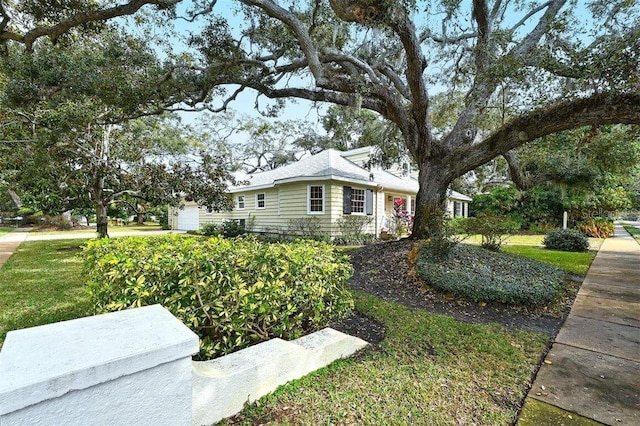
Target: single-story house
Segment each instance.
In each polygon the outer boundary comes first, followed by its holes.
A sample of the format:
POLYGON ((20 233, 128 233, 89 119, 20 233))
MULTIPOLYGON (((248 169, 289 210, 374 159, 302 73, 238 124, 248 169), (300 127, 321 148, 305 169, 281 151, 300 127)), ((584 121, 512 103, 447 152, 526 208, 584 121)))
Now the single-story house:
MULTIPOLYGON (((412 216, 419 185, 408 162, 384 170, 375 166, 368 169, 365 165, 374 151, 375 147, 365 147, 345 152, 329 149, 291 164, 271 170, 237 177, 242 184, 229 188, 235 205, 232 211, 216 213, 188 202, 182 209, 170 209, 170 224, 173 229, 186 230, 196 230, 208 223, 219 224, 227 220, 237 221, 244 225, 251 225, 254 232, 286 232, 292 229, 290 224, 311 219, 321 228, 321 232, 334 236, 340 233, 338 222, 347 215, 369 217, 364 232, 379 236, 382 231, 389 231, 394 225, 394 211, 401 211, 406 216, 412 216)), ((468 205, 472 198, 451 190, 448 199, 448 215, 468 217, 468 205)))

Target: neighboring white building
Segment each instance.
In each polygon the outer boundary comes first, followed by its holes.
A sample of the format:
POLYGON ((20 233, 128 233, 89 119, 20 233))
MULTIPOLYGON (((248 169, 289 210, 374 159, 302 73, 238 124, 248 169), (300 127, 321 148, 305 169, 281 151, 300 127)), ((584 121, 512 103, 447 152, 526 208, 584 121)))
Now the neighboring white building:
MULTIPOLYGON (((231 212, 212 213, 189 202, 181 209, 170 209, 170 223, 173 229, 196 230, 206 223, 221 223, 226 220, 235 220, 243 224, 253 223, 255 232, 287 232, 289 222, 302 218, 316 217, 322 231, 332 236, 339 235, 338 220, 347 215, 371 217, 366 232, 379 236, 381 232, 391 230, 394 213, 394 205, 409 215, 413 213, 419 185, 408 163, 395 166, 387 170, 375 167, 368 170, 365 166, 374 151, 375 147, 365 147, 344 152, 329 149, 291 164, 271 170, 238 177, 244 184, 229 188, 235 205, 231 212)), ((449 215, 467 217, 470 197, 450 190, 447 209, 449 215)))

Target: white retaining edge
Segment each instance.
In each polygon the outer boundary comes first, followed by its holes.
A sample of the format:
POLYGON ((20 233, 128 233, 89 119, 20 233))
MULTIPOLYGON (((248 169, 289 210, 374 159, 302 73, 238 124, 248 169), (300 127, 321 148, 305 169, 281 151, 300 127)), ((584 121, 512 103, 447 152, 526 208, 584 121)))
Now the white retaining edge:
MULTIPOLYGON (((150 306, 9 332, 0 353, 0 417, 70 394, 133 374, 188 358, 199 350, 198 337, 161 305, 150 306)), ((77 413, 79 424, 98 419, 80 419, 81 413, 77 413)), ((9 420, 0 418, 0 423, 9 420)), ((103 406, 109 402, 102 400, 103 406)), ((145 407, 137 407, 143 412, 145 407)))
POLYGON ((240 412, 246 402, 252 402, 273 391, 279 386, 325 366, 338 359, 349 356, 369 344, 363 340, 340 332, 330 328, 326 328, 317 332, 289 342, 276 338, 210 361, 193 362, 193 379, 192 383, 193 397, 192 407, 193 413, 193 425, 209 425, 240 412))

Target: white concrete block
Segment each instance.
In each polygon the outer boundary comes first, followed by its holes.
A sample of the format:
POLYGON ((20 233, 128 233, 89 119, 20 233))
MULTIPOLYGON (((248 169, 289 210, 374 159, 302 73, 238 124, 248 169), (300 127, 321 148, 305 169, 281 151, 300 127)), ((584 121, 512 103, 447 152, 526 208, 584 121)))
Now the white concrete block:
POLYGON ((299 371, 300 361, 307 355, 305 350, 298 345, 276 338, 210 361, 193 362, 193 424, 199 425, 215 423, 224 418, 235 414, 241 410, 246 402, 252 402, 273 391, 279 386, 304 374, 299 371))
POLYGON ((279 339, 273 339, 214 360, 202 362, 193 362, 193 425, 208 425, 240 412, 246 402, 250 403, 275 390, 279 386, 326 366, 337 359, 348 356, 365 347, 368 343, 358 338, 350 336, 330 328, 327 328, 290 342, 279 339))
MULTIPOLYGON (((190 356, 199 350, 198 337, 159 304, 140 308, 9 332, 0 354, 0 416, 2 424, 21 424, 17 419, 19 414, 30 416, 27 411, 34 410, 44 424, 118 424, 110 419, 125 418, 128 408, 135 409, 137 415, 144 417, 148 413, 161 407, 168 394, 184 405, 190 396, 189 380, 190 356), (123 390, 119 392, 117 383, 123 384, 123 390), (142 372, 138 378, 132 376, 142 372)), ((167 416, 161 416, 158 424, 172 424, 161 421, 167 416)), ((123 420, 123 424, 131 424, 123 420)))
POLYGON ((326 328, 316 332, 302 337, 291 342, 301 346, 308 351, 308 355, 304 369, 306 374, 328 365, 338 359, 350 356, 368 345, 366 341, 330 328, 326 328))

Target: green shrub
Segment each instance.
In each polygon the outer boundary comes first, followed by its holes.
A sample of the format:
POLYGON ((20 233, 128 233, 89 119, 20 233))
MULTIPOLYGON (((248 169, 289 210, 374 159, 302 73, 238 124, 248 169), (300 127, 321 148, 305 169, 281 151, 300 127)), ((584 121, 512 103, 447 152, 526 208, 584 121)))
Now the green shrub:
POLYGON ((226 238, 234 238, 245 234, 246 232, 244 227, 238 221, 232 220, 224 220, 220 227, 220 231, 222 235, 226 238))
POLYGON ((342 215, 336 222, 341 235, 345 236, 350 235, 352 236, 363 235, 367 226, 372 222, 373 218, 368 216, 346 215, 342 215))
POLYGON ((203 225, 202 225, 200 230, 200 234, 202 235, 209 236, 219 236, 223 233, 221 227, 216 224, 212 223, 207 223, 203 225))
POLYGON ((520 223, 512 218, 499 216, 491 214, 488 214, 468 219, 467 224, 467 232, 470 234, 480 234, 482 238, 481 244, 483 248, 493 251, 499 251, 502 244, 507 238, 520 229, 520 223))
POLYGON ((353 306, 353 299, 343 284, 352 272, 347 256, 340 255, 330 244, 302 241, 285 244, 265 244, 252 237, 230 240, 217 237, 206 239, 176 235, 168 235, 154 238, 137 237, 95 240, 88 243, 82 254, 88 289, 98 313, 116 311, 145 305, 162 304, 201 337, 199 358, 208 358, 222 355, 273 337, 291 339, 326 326, 330 320, 339 319, 347 315, 353 306))
POLYGON ((586 236, 579 231, 568 229, 555 229, 548 233, 543 240, 543 244, 547 249, 564 251, 583 252, 588 250, 589 246, 589 242, 586 236))
POLYGON ((333 243, 337 245, 362 245, 367 244, 372 242, 376 239, 374 234, 359 234, 345 234, 334 237, 333 243))
POLYGON ((507 253, 497 253, 464 244, 459 244, 452 248, 447 258, 443 260, 439 254, 433 251, 428 243, 421 247, 416 264, 416 271, 434 288, 468 298, 476 302, 494 302, 535 307, 547 305, 559 295, 565 274, 561 269, 543 263, 507 253))
POLYGON ((307 237, 311 237, 316 236, 321 234, 322 227, 320 218, 314 216, 309 217, 305 217, 289 219, 288 222, 288 232, 294 235, 302 236, 307 237))
POLYGON ((594 218, 589 220, 581 222, 577 224, 576 229, 584 234, 588 237, 601 238, 607 238, 613 235, 615 230, 614 223, 610 220, 602 218, 594 218))

